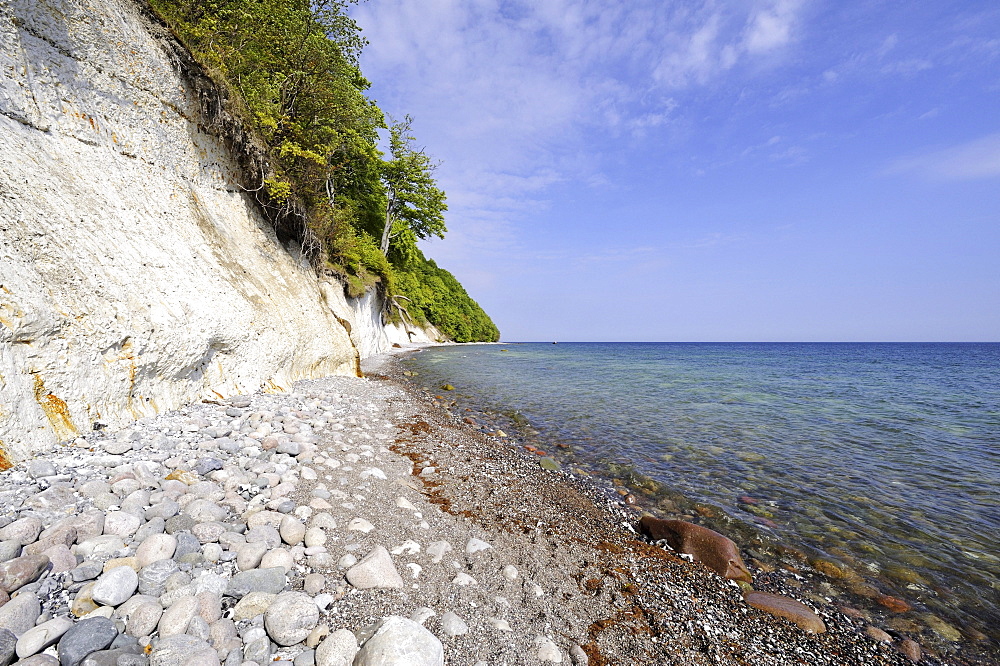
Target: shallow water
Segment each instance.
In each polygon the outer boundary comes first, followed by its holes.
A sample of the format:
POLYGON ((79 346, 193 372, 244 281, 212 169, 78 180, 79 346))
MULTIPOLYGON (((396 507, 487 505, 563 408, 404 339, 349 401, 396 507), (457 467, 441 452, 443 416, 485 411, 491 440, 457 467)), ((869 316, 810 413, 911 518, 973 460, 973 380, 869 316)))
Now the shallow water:
POLYGON ((546 441, 571 444, 575 460, 606 471, 608 463, 627 464, 668 487, 752 523, 776 539, 794 545, 863 576, 866 585, 914 603, 913 619, 926 625, 929 612, 958 627, 973 627, 1000 641, 1000 374, 1000 344, 835 344, 531 343, 430 348, 406 363, 429 388, 445 382, 455 385, 455 394, 476 405, 521 413, 546 441))

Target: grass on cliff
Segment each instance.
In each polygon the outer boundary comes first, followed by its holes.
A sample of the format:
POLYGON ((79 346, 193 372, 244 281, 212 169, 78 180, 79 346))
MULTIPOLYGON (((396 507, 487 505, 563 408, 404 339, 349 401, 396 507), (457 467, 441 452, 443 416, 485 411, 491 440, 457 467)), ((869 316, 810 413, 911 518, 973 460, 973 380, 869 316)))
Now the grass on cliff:
POLYGON ((344 282, 347 295, 355 298, 375 287, 386 302, 388 320, 431 324, 456 341, 498 340, 499 334, 494 324, 451 274, 425 258, 416 245, 416 235, 405 231, 396 235, 387 258, 379 248, 388 203, 384 177, 390 164, 378 148, 379 130, 387 127, 383 111, 365 95, 370 85, 359 68, 359 57, 365 42, 356 23, 346 14, 352 0, 150 0, 151 5, 200 64, 225 89, 231 91, 230 109, 265 146, 267 161, 260 173, 247 174, 247 185, 277 228, 288 228, 290 219, 298 226, 297 236, 319 270, 335 274, 344 282))

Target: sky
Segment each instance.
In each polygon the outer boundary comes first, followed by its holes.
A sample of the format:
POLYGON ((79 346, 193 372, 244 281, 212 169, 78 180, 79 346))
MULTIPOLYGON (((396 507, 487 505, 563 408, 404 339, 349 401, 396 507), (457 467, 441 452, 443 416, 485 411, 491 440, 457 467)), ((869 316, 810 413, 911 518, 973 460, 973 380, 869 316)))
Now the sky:
POLYGON ((351 10, 369 43, 361 58, 372 98, 395 119, 409 113, 418 142, 440 165, 435 175, 448 196, 447 238, 423 243, 424 252, 453 273, 495 321, 506 341, 1000 341, 1000 5, 995 1, 891 0, 366 0, 351 10))

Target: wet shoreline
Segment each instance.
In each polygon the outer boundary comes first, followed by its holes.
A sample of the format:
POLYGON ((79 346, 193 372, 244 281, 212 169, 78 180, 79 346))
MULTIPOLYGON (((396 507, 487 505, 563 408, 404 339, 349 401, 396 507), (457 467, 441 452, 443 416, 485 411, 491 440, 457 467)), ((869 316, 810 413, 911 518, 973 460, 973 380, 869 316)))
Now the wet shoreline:
MULTIPOLYGON (((852 567, 836 559, 823 552, 783 538, 771 528, 766 501, 746 495, 733 498, 738 512, 694 500, 643 474, 631 465, 579 455, 574 440, 548 431, 540 432, 521 413, 496 405, 488 405, 457 390, 453 393, 440 386, 422 386, 430 378, 421 376, 406 362, 401 380, 422 393, 437 406, 451 411, 457 418, 530 454, 550 456, 578 475, 589 479, 604 495, 626 506, 637 515, 647 513, 663 518, 675 518, 697 522, 734 538, 739 544, 758 577, 782 576, 814 602, 832 607, 870 625, 873 635, 914 638, 947 664, 1000 664, 1000 643, 957 621, 958 627, 923 608, 906 588, 884 579, 872 586, 872 571, 857 563, 852 567)), ((402 354, 401 361, 414 356, 402 354)))

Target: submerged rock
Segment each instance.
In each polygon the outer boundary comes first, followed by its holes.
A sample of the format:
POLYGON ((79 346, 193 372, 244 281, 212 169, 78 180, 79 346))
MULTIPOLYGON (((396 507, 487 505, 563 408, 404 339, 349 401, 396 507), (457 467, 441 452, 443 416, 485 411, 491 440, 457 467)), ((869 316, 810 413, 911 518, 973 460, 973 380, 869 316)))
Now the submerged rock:
POLYGON ((561 465, 554 459, 550 457, 546 456, 539 459, 539 466, 543 469, 553 471, 560 469, 561 465))

